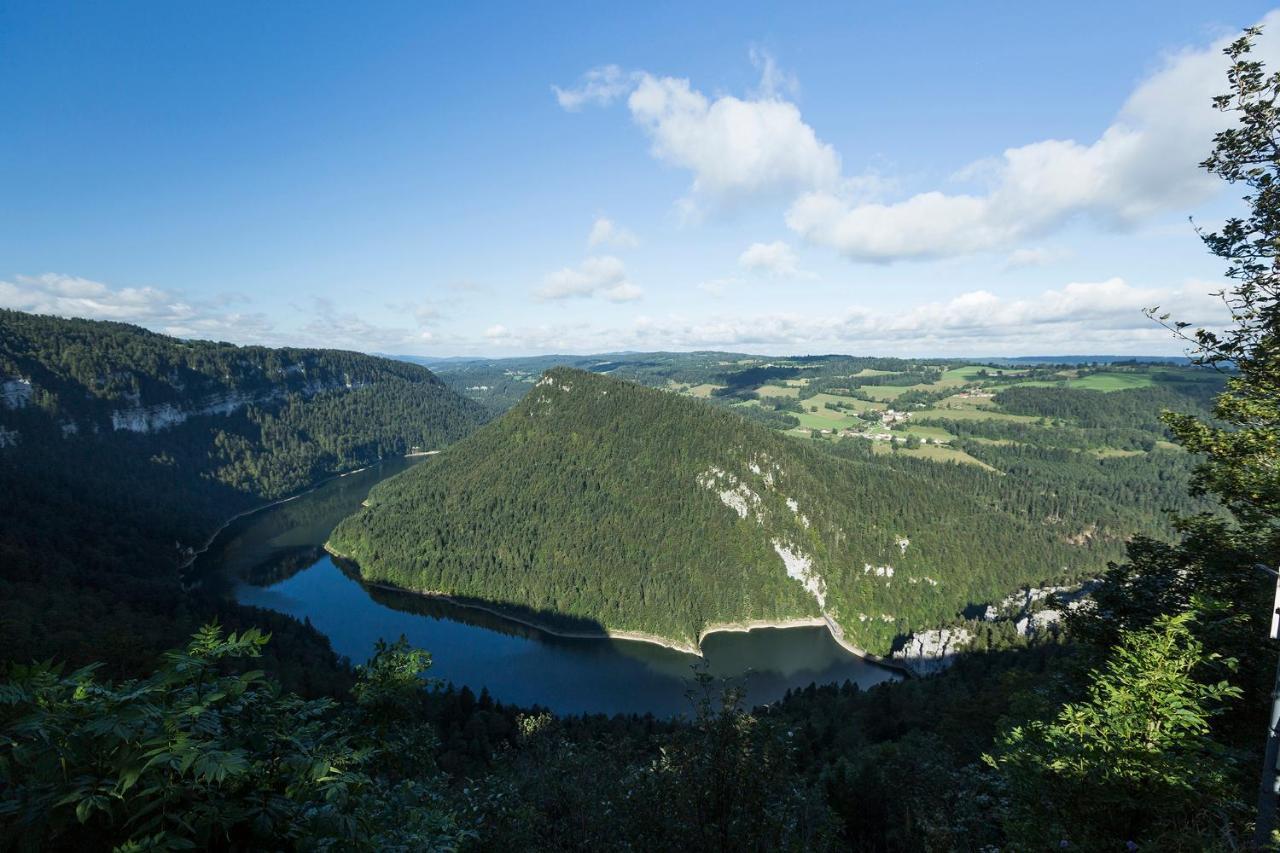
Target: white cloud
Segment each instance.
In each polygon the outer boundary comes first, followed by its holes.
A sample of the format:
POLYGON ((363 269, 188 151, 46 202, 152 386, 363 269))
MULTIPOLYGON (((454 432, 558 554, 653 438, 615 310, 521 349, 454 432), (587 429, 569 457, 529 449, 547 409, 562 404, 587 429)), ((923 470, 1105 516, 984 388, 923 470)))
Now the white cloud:
POLYGON ((634 300, 641 297, 643 291, 628 280, 625 266, 619 258, 609 255, 587 257, 577 268, 567 267, 544 276, 542 287, 535 291, 535 297, 545 300, 553 300, 600 295, 611 301, 619 302, 634 300))
POLYGON ((93 280, 56 273, 46 273, 35 276, 15 276, 12 281, 0 281, 0 306, 33 313, 130 323, 175 336, 191 338, 199 337, 245 342, 260 340, 271 333, 272 325, 262 314, 224 310, 225 303, 236 300, 192 301, 175 292, 149 287, 131 287, 115 288, 93 280))
POLYGON ((746 269, 756 272, 763 272, 778 277, 796 277, 802 275, 798 267, 796 255, 790 246, 781 240, 768 243, 755 242, 740 254, 739 265, 746 269))
POLYGON ((632 232, 606 217, 600 216, 594 222, 588 237, 588 247, 594 247, 602 245, 618 248, 633 248, 639 244, 638 237, 632 232))
POLYGON ((381 325, 344 310, 325 298, 315 298, 296 308, 299 324, 283 329, 260 312, 228 311, 227 306, 245 300, 241 297, 223 296, 206 300, 190 300, 173 291, 149 287, 114 287, 89 279, 52 273, 35 276, 16 276, 10 281, 0 281, 0 307, 56 316, 125 322, 179 338, 222 340, 242 344, 339 348, 373 352, 401 352, 443 342, 437 334, 425 326, 436 324, 441 315, 430 302, 396 306, 399 314, 412 317, 419 328, 381 325))
POLYGON ((794 86, 792 80, 780 72, 772 58, 753 50, 752 59, 762 71, 760 90, 746 98, 725 95, 712 99, 692 87, 688 79, 655 76, 646 72, 623 73, 616 65, 589 70, 578 87, 570 90, 554 89, 562 106, 573 111, 588 103, 607 105, 625 92, 632 119, 650 136, 652 156, 664 162, 693 172, 693 183, 683 205, 687 211, 696 211, 707 203, 723 208, 752 197, 790 193, 835 185, 840 175, 840 158, 831 146, 820 141, 812 128, 802 120, 799 109, 779 93, 794 86))
POLYGON ((760 83, 756 93, 759 98, 772 99, 783 93, 795 96, 799 91, 799 83, 794 74, 782 70, 771 53, 752 45, 749 52, 751 63, 761 75, 760 83))
POLYGON ((1218 286, 1195 280, 1177 288, 1138 288, 1118 278, 1103 281, 1074 283, 1027 298, 1010 298, 979 289, 954 298, 891 311, 855 307, 826 315, 767 314, 722 316, 696 320, 680 316, 639 317, 629 326, 612 328, 583 324, 546 325, 502 330, 500 346, 521 352, 554 351, 596 352, 623 349, 651 350, 744 349, 766 353, 837 351, 870 354, 900 353, 909 355, 1156 354, 1180 352, 1182 348, 1169 332, 1144 316, 1143 309, 1158 304, 1179 319, 1214 329, 1227 321, 1222 303, 1210 294, 1218 286))
POLYGON ((606 105, 630 91, 634 84, 634 74, 627 73, 615 65, 607 65, 592 69, 583 74, 577 86, 565 89, 555 86, 551 86, 560 106, 569 111, 578 111, 585 105, 606 105))
MULTIPOLYGON (((839 191, 821 187, 796 199, 786 215, 788 225, 809 242, 834 248, 851 259, 878 262, 945 257, 1008 247, 1025 238, 1048 232, 1079 216, 1108 228, 1126 228, 1157 213, 1183 209, 1210 196, 1217 182, 1197 166, 1210 150, 1213 134, 1222 127, 1223 115, 1211 108, 1211 98, 1225 89, 1227 61, 1221 54, 1225 39, 1199 50, 1187 50, 1167 57, 1160 68, 1133 91, 1110 126, 1092 143, 1051 139, 1005 150, 1001 156, 967 166, 957 177, 962 180, 984 179, 986 186, 969 193, 926 192, 890 204, 862 202, 843 197, 839 191)), ((1279 42, 1263 38, 1257 56, 1273 67, 1280 58, 1279 42)), ((1280 13, 1270 13, 1263 22, 1270 26, 1280 25, 1280 13)))
POLYGON ((729 95, 712 100, 692 88, 688 80, 643 74, 627 102, 633 118, 651 137, 651 154, 664 162, 690 170, 694 176, 689 201, 695 205, 705 200, 723 206, 754 196, 786 193, 835 184, 840 174, 840 160, 832 146, 822 142, 803 120, 796 105, 777 96, 745 100, 729 95))

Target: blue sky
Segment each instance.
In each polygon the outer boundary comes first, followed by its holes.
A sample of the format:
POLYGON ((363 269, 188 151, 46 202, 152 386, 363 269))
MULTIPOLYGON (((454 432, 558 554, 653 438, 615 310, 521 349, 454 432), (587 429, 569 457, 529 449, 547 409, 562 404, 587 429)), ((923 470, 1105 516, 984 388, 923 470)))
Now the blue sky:
POLYGON ((0 306, 133 322, 183 336, 435 355, 714 348, 773 353, 833 351, 932 355, 1178 352, 1180 347, 1139 312, 1157 302, 1196 323, 1216 323, 1221 267, 1199 244, 1186 217, 1211 225, 1236 209, 1231 194, 1195 169, 1222 120, 1205 102, 1222 88, 1221 41, 1270 12, 1255 3, 1061 4, 545 4, 76 4, 8 2, 0 8, 0 306))

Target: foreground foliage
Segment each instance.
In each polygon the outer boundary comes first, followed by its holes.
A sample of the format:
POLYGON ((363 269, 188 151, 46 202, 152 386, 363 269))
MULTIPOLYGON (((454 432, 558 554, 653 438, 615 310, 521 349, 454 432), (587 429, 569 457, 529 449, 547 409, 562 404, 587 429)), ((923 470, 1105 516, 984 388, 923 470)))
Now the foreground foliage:
POLYGON ((1014 727, 998 740, 995 756, 987 758, 1007 779, 1011 808, 1005 829, 1011 839, 1030 848, 1063 840, 1086 849, 1103 849, 1121 839, 1140 839, 1161 849, 1197 849, 1226 813, 1247 811, 1238 799, 1231 775, 1231 757, 1212 739, 1210 721, 1227 701, 1240 698, 1243 692, 1225 681, 1205 682, 1197 679, 1206 663, 1214 658, 1191 633, 1192 611, 1160 617, 1152 628, 1126 633, 1102 670, 1090 675, 1085 700, 1064 705, 1053 720, 1014 727))
POLYGON ((431 728, 411 725, 423 700, 420 675, 430 658, 401 644, 383 646, 359 675, 353 702, 307 701, 283 692, 259 670, 239 671, 229 665, 257 656, 267 637, 253 630, 224 637, 216 626, 206 626, 183 651, 168 652, 161 668, 145 679, 114 684, 96 679, 94 665, 65 675, 52 665, 17 666, 0 693, 0 816, 4 821, 0 842, 22 848, 221 849, 293 846, 310 849, 452 849, 468 837, 442 802, 440 778, 434 769, 435 736, 431 728))

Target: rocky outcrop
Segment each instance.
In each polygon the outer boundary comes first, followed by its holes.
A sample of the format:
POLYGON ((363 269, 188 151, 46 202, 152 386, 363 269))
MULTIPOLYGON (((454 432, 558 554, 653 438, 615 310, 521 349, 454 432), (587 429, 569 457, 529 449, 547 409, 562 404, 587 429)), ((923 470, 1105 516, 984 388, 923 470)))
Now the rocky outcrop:
POLYGON ((1029 637, 1037 630, 1059 621, 1062 611, 1073 611, 1083 605, 1100 583, 1100 579, 1090 579, 1082 584, 1074 586, 1052 586, 1028 588, 1012 594, 996 605, 989 605, 983 616, 984 621, 992 622, 1009 619, 1015 620, 1020 634, 1029 637), (1052 603, 1059 605, 1055 607, 1046 606, 1052 603))
POLYGON ((33 387, 29 379, 22 377, 9 377, 0 382, 0 406, 11 409, 18 409, 23 408, 31 403, 33 394, 33 387))
POLYGON ((150 433, 180 424, 192 417, 208 415, 228 415, 246 406, 281 399, 291 392, 298 393, 308 397, 326 391, 341 388, 349 390, 366 386, 365 382, 354 382, 345 374, 341 381, 322 382, 310 381, 299 387, 291 388, 280 387, 254 395, 231 392, 206 398, 191 405, 180 407, 170 403, 147 406, 138 405, 112 411, 110 417, 113 430, 124 430, 133 432, 150 433))
POLYGON ((943 671, 954 662, 955 655, 968 645, 974 636, 964 627, 955 627, 929 630, 911 635, 904 646, 892 653, 893 660, 918 676, 928 675, 943 671))
MULTIPOLYGON (((1008 596, 998 604, 986 606, 981 622, 1012 622, 1019 636, 1030 639, 1058 624, 1065 613, 1073 611, 1084 605, 1101 582, 1095 578, 1077 586, 1051 586, 1023 589, 1008 596)), ((893 660, 918 675, 929 675, 947 669, 973 638, 973 632, 961 626, 924 631, 910 635, 902 647, 892 653, 893 660)))

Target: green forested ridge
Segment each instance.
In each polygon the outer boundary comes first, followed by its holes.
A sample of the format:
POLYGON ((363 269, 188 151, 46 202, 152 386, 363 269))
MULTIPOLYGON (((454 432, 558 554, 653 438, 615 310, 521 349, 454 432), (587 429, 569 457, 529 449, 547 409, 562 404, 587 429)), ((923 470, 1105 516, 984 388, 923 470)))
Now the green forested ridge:
POLYGON ((855 644, 886 653, 896 635, 952 620, 968 604, 998 599, 1022 584, 1099 569, 1115 543, 1067 529, 1000 508, 995 474, 979 496, 923 469, 845 458, 744 421, 717 407, 592 373, 560 368, 549 371, 520 405, 437 458, 375 487, 366 508, 334 529, 330 546, 357 562, 365 579, 418 590, 449 593, 519 609, 557 627, 608 627, 692 642, 708 624, 830 614, 855 644), (788 574, 783 552, 810 586, 788 574))
POLYGON ((79 662, 105 653, 123 672, 140 665, 198 625, 198 607, 180 593, 177 568, 221 523, 235 513, 299 491, 326 477, 417 448, 434 448, 465 435, 484 418, 479 406, 452 393, 425 368, 348 352, 254 347, 174 339, 131 326, 0 311, 0 566, 0 645, 20 661, 57 654, 79 662))

